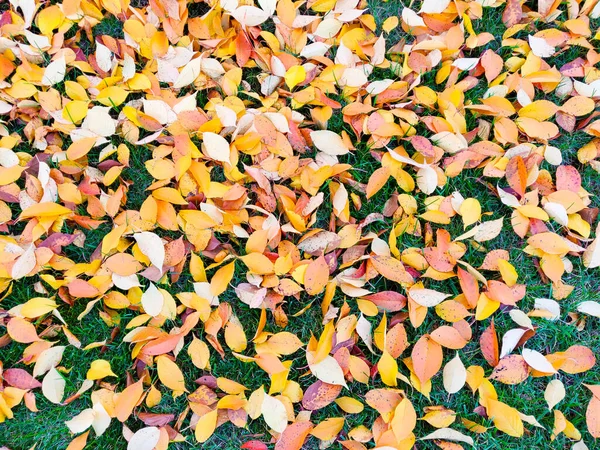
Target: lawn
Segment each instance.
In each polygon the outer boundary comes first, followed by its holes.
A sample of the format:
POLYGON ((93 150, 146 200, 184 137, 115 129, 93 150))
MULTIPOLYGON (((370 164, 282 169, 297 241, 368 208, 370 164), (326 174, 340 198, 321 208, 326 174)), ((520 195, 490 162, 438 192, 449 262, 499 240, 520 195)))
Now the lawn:
MULTIPOLYGON (((424 416, 424 408, 441 405, 454 411, 457 416, 490 428, 482 434, 472 433, 457 420, 451 427, 473 438, 475 449, 495 449, 570 448, 576 442, 562 434, 551 440, 555 417, 543 398, 550 377, 530 377, 515 386, 493 382, 499 400, 536 419, 543 428, 525 424, 525 434, 517 439, 494 428, 493 421, 478 414, 479 398, 466 386, 454 395, 444 391, 441 370, 433 377, 430 398, 403 382, 398 383, 412 403, 418 417, 424 416)), ((132 358, 132 344, 123 341, 129 322, 140 315, 139 310, 126 308, 117 311, 97 305, 81 319, 90 299, 80 299, 70 306, 59 301, 59 311, 70 332, 81 340, 82 346, 107 340, 106 345, 86 350, 74 347, 59 328, 46 338, 67 346, 60 366, 65 368, 66 397, 79 389, 93 360, 106 359, 118 378, 108 377, 95 385, 119 392, 138 378, 132 358)), ((507 249, 521 285, 526 285, 526 295, 517 306, 526 313, 533 310, 536 298, 553 298, 552 284, 542 278, 536 259, 523 252, 528 237, 519 238, 510 225, 512 208, 503 204, 497 194, 496 185, 506 186, 506 179, 485 177, 482 168, 466 169, 436 189, 433 195, 447 197, 458 191, 465 198, 477 198, 484 214, 482 221, 505 217, 504 227, 498 236, 479 247, 467 239, 464 260, 474 267, 480 267, 489 251, 507 249)), ((589 347, 595 355, 600 354, 600 319, 588 316, 581 328, 571 315, 582 301, 600 301, 600 279, 597 268, 585 268, 579 257, 570 257, 574 269, 561 278, 575 289, 566 299, 560 300, 561 316, 555 321, 531 317, 536 333, 526 346, 545 355, 579 345, 589 347)), ((66 449, 74 436, 64 423, 92 404, 91 395, 95 387, 67 405, 52 404, 37 388, 34 392, 39 412, 31 412, 22 404, 13 409, 14 417, 0 424, 0 445, 12 450, 66 449)), ((209 374, 234 380, 248 388, 247 394, 271 383, 268 374, 253 363, 239 360, 221 337, 225 358, 211 348, 210 371, 198 369, 184 349, 176 357, 190 391, 196 379, 209 374)), ((246 427, 236 427, 230 422, 218 427, 206 443, 197 444, 190 423, 191 412, 187 412, 178 430, 187 441, 170 443, 168 448, 237 449, 253 438, 270 444, 271 434, 263 419, 249 420, 246 427)), ((561 372, 551 378, 562 380, 568 394, 556 407, 579 430, 589 449, 598 448, 586 424, 586 409, 592 394, 583 384, 600 385, 600 364, 576 376, 561 372)), ((123 209, 139 211, 149 195, 148 188, 156 181, 146 167, 157 144, 133 145, 117 133, 109 138, 114 146, 127 145, 130 151, 129 166, 123 169, 120 179, 131 181, 123 209)), ((315 297, 304 293, 286 297, 283 308, 289 319, 286 329, 307 345, 312 336, 320 337, 324 328, 321 304, 323 293, 315 297)), ((593 139, 584 129, 568 132, 562 132, 548 143, 560 149, 564 165, 573 165, 581 175, 583 188, 592 194, 590 208, 600 208, 600 176, 590 164, 581 164, 577 157, 578 150, 593 139)), ((350 201, 351 216, 358 222, 376 213, 379 220, 367 225, 361 233, 374 232, 387 243, 395 218, 381 215, 389 198, 402 191, 392 178, 369 200, 362 191, 347 184, 346 189, 363 200, 360 209, 350 201)), ((366 138, 355 140, 354 130, 335 110, 326 127, 338 135, 345 131, 354 141, 355 150, 338 157, 340 162, 351 165, 349 172, 363 186, 381 165, 366 138)), ((463 57, 478 57, 488 48, 507 60, 515 49, 501 44, 506 28, 502 21, 503 3, 496 7, 483 7, 483 18, 472 21, 475 33, 490 32, 496 39, 474 50, 465 49, 463 57)), ((329 448, 341 450, 350 430, 361 425, 370 427, 380 414, 369 406, 358 414, 346 414, 334 403, 313 412, 309 419, 315 424, 331 417, 344 417, 345 421, 337 441, 331 442, 329 448)), ((259 325, 260 311, 241 302, 233 288, 247 279, 240 262, 228 287, 218 300, 229 303, 250 340, 259 325)), ((87 262, 112 228, 110 221, 88 231, 66 221, 62 233, 73 233, 79 228, 86 236, 84 246, 68 245, 63 248, 64 256, 78 262, 87 262)), ((162 401, 152 408, 142 405, 138 411, 175 415, 171 427, 188 406, 187 394, 174 398, 170 389, 162 385, 154 367, 149 371, 154 385, 162 392, 162 401)), ((8 320, 8 311, 38 295, 34 285, 42 279, 36 275, 15 281, 11 292, 0 303, 0 319, 8 320)), ((482 366, 487 376, 492 372, 480 349, 479 336, 491 324, 491 318, 479 321, 471 319, 473 338, 459 353, 465 366, 482 366)), ((121 424, 114 419, 102 436, 90 435, 85 449, 127 449, 121 424)), ((409 5, 397 0, 381 1, 369 0, 367 5, 377 24, 376 36, 387 18, 401 16, 403 8, 409 5)), ((306 354, 302 349, 284 359, 293 362, 289 377, 305 389, 316 381, 307 364, 306 354)), ((31 369, 21 361, 27 345, 8 340, 0 350, 1 367, 31 369)), ((92 38, 107 35, 122 40, 124 28, 118 16, 108 13, 93 29, 92 38)), ((318 189, 325 195, 312 228, 329 229, 333 210, 329 180, 318 189)), ((350 381, 342 394, 364 402, 368 390, 386 387, 378 373, 370 378, 368 385, 350 381)), ((431 311, 418 329, 407 323, 408 340, 412 345, 424 334, 446 323, 431 311)), ((159 286, 173 295, 193 291, 189 257, 177 281, 159 286)), ((586 58, 587 49, 573 45, 544 60, 552 67, 560 67, 579 57, 586 58)), ((439 281, 427 279, 425 286, 457 297, 462 291, 457 277, 439 281)), ((393 291, 406 293, 404 287, 379 275, 364 286, 372 292, 393 291)), ((504 307, 492 315, 499 338, 517 326, 504 307)), ((361 315, 357 301, 337 289, 331 304, 340 309, 346 303, 350 314, 361 315)), ((478 85, 465 93, 465 103, 477 103, 489 87, 485 77, 479 74, 478 85)), ((425 246, 424 237, 405 234, 397 238, 398 251, 425 246)), ((399 41, 409 42, 414 38, 399 26, 386 35, 388 49, 399 41)), ((454 238, 466 231, 458 218, 445 225, 432 223, 433 230, 444 228, 454 238)), ((436 83, 436 69, 422 76, 421 85, 441 93, 445 83, 436 83)), ((260 68, 243 68, 243 77, 258 92, 260 68)), ((399 76, 390 68, 376 68, 368 82, 399 76)), ((418 439, 436 430, 430 424, 419 419, 413 432, 418 439)), ((269 311, 264 331, 275 333, 285 330, 269 311)), ((216 235, 229 243, 234 252, 245 254, 244 243, 223 234, 216 235)), ((425 212, 429 196, 417 190, 413 192, 420 214, 425 212)), ((371 363, 376 365, 382 352, 370 353, 360 339, 357 345, 371 363)), ((209 110, 210 98, 205 90, 196 94, 198 108, 209 110)), ((24 133, 25 122, 15 119, 7 122, 10 133, 24 133)), ((145 426, 135 413, 124 424, 134 431, 145 426)), ((157 229, 156 233, 171 240, 181 237, 182 231, 157 229)), ((556 95, 536 89, 536 98, 563 103, 556 95)), ((325 448, 317 438, 309 436, 302 449, 325 448)), ((99 147, 88 153, 89 167, 98 167, 99 147)), ((339 92, 329 96, 343 107, 353 102, 339 92)), ((477 117, 469 111, 465 114, 467 130, 477 127, 477 117)), ((17 150, 34 155, 37 151, 25 138, 17 150)), ((421 122, 415 125, 417 135, 430 137, 434 134, 421 122)), ((174 320, 168 319, 164 325, 166 331, 183 325, 180 315, 174 320)), ((43 325, 60 322, 46 315, 35 322, 40 331, 43 325)), ((439 448, 433 441, 417 441, 415 449, 439 448)), ((13 236, 23 231, 26 222, 16 222, 9 227, 13 236)), ((190 6, 190 16, 205 13, 199 2, 190 6)), ((225 181, 225 175, 216 168, 211 175, 213 181, 225 181)), ((444 365, 456 355, 456 350, 444 349, 444 365)), ((246 94, 247 107, 259 108, 261 103, 246 94)), ((382 319, 382 313, 367 319, 375 329, 382 319)), ((421 108, 421 115, 439 115, 437 108, 421 108)), ((554 27, 556 23, 534 22, 537 30, 554 27)), ((555 175, 556 168, 542 160, 540 167, 555 175)), ((590 22, 592 37, 600 27, 599 18, 590 22)), ((19 203, 11 204, 14 219, 21 212, 19 203)), ((387 147, 392 148, 403 143, 394 137, 387 147)), ((548 228, 560 234, 561 227, 553 222, 548 228)), ((410 7, 417 12, 421 2, 413 0, 410 7)), ((209 281, 219 268, 206 270, 209 281)), ((310 118, 309 105, 298 110, 310 118)), ((204 332, 199 325, 192 333, 200 337, 204 332)), ((409 376, 407 368, 400 363, 400 373, 409 376)), ((251 165, 253 160, 246 154, 243 163, 251 165)), ((302 157, 315 158, 312 149, 302 157)), ((203 255, 206 267, 214 261, 203 255)), ((514 35, 525 40, 528 32, 514 35)), ((251 343, 244 355, 252 356, 251 343)), ((186 87, 183 92, 192 93, 195 87, 186 87)), ((81 40, 92 46, 83 32, 81 40)), ((143 7, 145 2, 139 1, 133 5, 143 7)), ((48 270, 58 278, 61 272, 48 270)), ((121 113, 123 105, 113 107, 121 113)), ((373 440, 365 446, 373 449, 373 440)))

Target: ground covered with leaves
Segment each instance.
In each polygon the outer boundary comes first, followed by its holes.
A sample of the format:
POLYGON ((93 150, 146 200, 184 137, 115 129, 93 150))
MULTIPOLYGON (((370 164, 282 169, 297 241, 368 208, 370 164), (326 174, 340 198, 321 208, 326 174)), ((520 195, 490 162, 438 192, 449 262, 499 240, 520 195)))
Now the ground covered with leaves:
POLYGON ((389 0, 9 0, 0 3, 0 445, 2 449, 277 449, 417 449, 594 448, 600 435, 600 333, 600 250, 598 221, 600 182, 600 1, 389 0))

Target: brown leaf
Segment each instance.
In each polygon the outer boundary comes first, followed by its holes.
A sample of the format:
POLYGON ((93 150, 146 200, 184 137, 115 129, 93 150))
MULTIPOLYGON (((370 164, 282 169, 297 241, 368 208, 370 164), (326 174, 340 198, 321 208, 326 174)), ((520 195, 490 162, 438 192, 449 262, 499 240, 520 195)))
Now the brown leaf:
POLYGON ((329 384, 318 380, 306 389, 302 401, 302 406, 309 411, 321 409, 333 402, 338 396, 344 386, 329 384))
POLYGON ((506 6, 502 16, 502 20, 506 27, 511 27, 516 24, 520 22, 523 14, 522 6, 520 0, 507 0, 506 6))

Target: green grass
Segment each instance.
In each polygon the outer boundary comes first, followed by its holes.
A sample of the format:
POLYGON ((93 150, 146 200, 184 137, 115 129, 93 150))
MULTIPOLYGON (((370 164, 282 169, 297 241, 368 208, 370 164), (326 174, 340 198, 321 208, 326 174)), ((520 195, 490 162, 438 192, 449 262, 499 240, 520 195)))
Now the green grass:
MULTIPOLYGON (((22 405, 15 408, 15 418, 0 425, 0 444, 13 450, 65 448, 72 438, 64 422, 91 405, 89 392, 65 407, 51 404, 37 391, 36 396, 39 413, 31 413, 22 405)), ((547 408, 542 396, 549 378, 531 378, 516 387, 495 383, 499 398, 525 414, 534 415, 547 429, 543 430, 526 425, 528 433, 520 440, 493 430, 481 435, 470 434, 457 422, 453 427, 474 437, 477 449, 496 449, 569 448, 573 444, 561 434, 554 442, 549 442, 554 416, 547 408)), ((450 180, 444 188, 436 190, 435 195, 448 195, 458 189, 465 198, 476 197, 485 211, 493 212, 493 219, 504 215, 506 226, 500 236, 485 246, 489 249, 507 248, 519 275, 519 282, 527 285, 527 295, 518 306, 526 312, 533 309, 534 298, 551 297, 550 285, 542 283, 531 258, 522 252, 524 241, 516 236, 509 227, 510 209, 502 204, 481 182, 481 170, 470 170, 450 180)), ((575 286, 573 294, 561 302, 561 320, 554 322, 533 318, 538 333, 527 345, 543 352, 562 351, 574 344, 586 345, 600 355, 599 319, 588 318, 585 330, 579 331, 565 319, 580 301, 600 299, 600 278, 597 270, 587 270, 572 258, 575 264, 573 273, 564 277, 564 281, 575 286)), ((99 358, 108 359, 119 379, 109 378, 105 382, 116 383, 118 392, 124 388, 126 373, 136 377, 128 344, 122 342, 126 325, 136 314, 123 309, 119 333, 103 354, 99 348, 84 352, 68 345, 61 365, 70 371, 67 375, 67 396, 78 390, 92 361, 99 358)), ((585 426, 585 411, 590 395, 583 383, 600 384, 600 367, 580 375, 557 374, 567 388, 567 397, 557 406, 582 434, 589 449, 595 445, 585 426)), ((227 424, 217 429, 213 437, 203 445, 196 444, 189 427, 189 415, 182 430, 188 442, 181 444, 171 444, 169 448, 235 449, 249 439, 268 440, 269 436, 263 420, 250 421, 247 430, 227 424)), ((466 388, 451 397, 442 389, 441 373, 434 377, 431 400, 404 385, 420 417, 425 406, 443 405, 454 410, 458 415, 488 426, 493 425, 473 412, 479 401, 466 388)), ((100 318, 101 302, 79 322, 76 317, 85 309, 86 301, 80 298, 72 308, 60 305, 59 309, 70 329, 85 345, 108 338, 113 330, 100 318)), ((236 380, 252 390, 270 383, 266 374, 256 367, 240 362, 226 349, 227 357, 222 360, 213 350, 211 360, 212 374, 236 380)), ((133 181, 128 194, 127 209, 138 209, 147 195, 146 188, 153 180, 145 170, 144 161, 150 157, 150 149, 131 146, 131 167, 123 172, 124 178, 133 181)), ((300 299, 286 298, 285 310, 290 316, 287 331, 297 334, 303 342, 322 330, 319 300, 302 316, 295 318, 291 315, 312 300, 303 294, 300 299)), ((600 177, 589 167, 582 167, 576 159, 576 152, 590 137, 577 131, 552 142, 562 150, 565 163, 572 164, 582 172, 583 186, 591 192, 600 192, 600 177)), ((357 143, 357 151, 341 159, 353 165, 352 174, 360 183, 367 183, 370 174, 380 166, 371 156, 365 143, 357 143)), ((511 52, 501 46, 501 9, 484 8, 484 20, 474 21, 475 30, 492 32, 498 39, 485 46, 505 56, 511 52)), ((112 425, 102 437, 90 437, 86 449, 119 449, 127 447, 120 424, 114 419, 112 425)), ((83 249, 70 245, 65 250, 68 256, 78 261, 87 260, 111 226, 107 224, 86 233, 87 239, 83 249)), ((248 336, 252 336, 258 322, 259 313, 241 304, 231 289, 220 298, 231 303, 248 336)), ((388 197, 399 189, 391 179, 384 188, 357 211, 351 205, 352 215, 359 221, 371 213, 379 213, 388 197)), ((384 2, 372 0, 369 6, 379 26, 388 16, 400 14, 405 3, 395 0, 384 2)), ((34 279, 15 284, 13 293, 2 302, 2 308, 7 310, 36 295, 32 289, 34 279)), ((157 384, 163 395, 162 403, 151 411, 180 414, 186 407, 185 397, 173 399, 169 390, 157 384)), ((16 367, 29 368, 19 363, 25 345, 12 343, 0 350, 0 357, 5 368, 16 367)), ((488 376, 491 371, 474 340, 460 352, 465 365, 482 365, 488 376)), ((188 389, 193 390, 193 380, 207 374, 193 366, 184 349, 179 355, 178 362, 185 374, 188 389)), ((286 358, 294 361, 290 378, 299 381, 305 389, 314 378, 300 376, 306 372, 303 351, 286 358)), ((115 17, 109 16, 94 28, 94 37, 105 34, 122 38, 122 27, 115 17)), ((371 425, 377 415, 367 407, 363 413, 346 416, 345 433, 358 424, 371 425)), ((368 387, 354 383, 342 393, 362 400, 369 388, 383 387, 378 375, 368 387)), ((427 330, 442 323, 430 310, 426 323, 416 330, 407 325, 411 344, 427 330)), ((324 185, 325 201, 319 211, 317 227, 327 228, 331 211, 328 187, 324 185)), ((500 311, 493 315, 499 336, 515 326, 508 316, 500 311)), ((428 286, 455 294, 460 293, 456 279, 443 282, 425 282, 428 286)), ((344 415, 338 406, 330 406, 312 414, 315 423, 325 418, 344 415)), ((466 260, 476 268, 486 254, 468 245, 466 260)), ((173 293, 192 290, 190 278, 186 273, 177 284, 167 288, 173 293)), ((578 56, 580 50, 575 48, 560 55, 551 62, 558 67, 578 56)), ((333 115, 328 128, 335 132, 351 131, 338 114, 333 115)), ((423 245, 422 239, 403 235, 398 242, 399 249, 423 245)), ((370 226, 384 239, 388 238, 391 219, 370 226)), ((370 286, 371 291, 399 289, 395 283, 382 279, 370 286)), ((358 313, 356 302, 339 293, 332 303, 339 308, 346 300, 354 313, 358 313)), ((467 93, 467 98, 475 102, 487 88, 483 80, 478 87, 467 93)), ((463 232, 459 219, 455 219, 447 228, 454 238, 463 232)), ((415 431, 416 436, 423 436, 435 430, 420 420, 415 431)), ((472 325, 476 337, 490 323, 490 319, 472 325)), ((390 34, 388 44, 406 36, 399 27, 390 34)), ((131 417, 126 425, 135 431, 143 425, 139 419, 131 417)), ((276 332, 280 330, 269 313, 266 330, 276 332)), ((305 445, 304 449, 318 449, 318 441, 312 437, 305 445)), ((432 442, 419 442, 418 449, 437 449, 432 442)), ((435 90, 441 89, 429 74, 425 79, 435 90)), ((60 332, 54 340, 66 345, 66 337, 60 332)), ((454 351, 444 350, 445 363, 454 356, 454 351)), ((201 6, 193 6, 191 15, 202 13, 201 6)), ((430 135, 423 126, 418 125, 419 134, 430 135)), ((592 197, 592 206, 600 207, 598 197, 592 197)), ((409 371, 400 363, 400 371, 406 376, 409 371)), ((424 195, 417 194, 422 209, 424 195)), ((182 325, 178 319, 167 327, 182 325)), ((381 77, 394 77, 387 71, 381 77)), ((152 377, 156 381, 156 372, 151 368, 152 377)), ((544 163, 543 168, 555 171, 544 163)), ((331 448, 339 449, 337 442, 331 448)), ((360 347, 368 354, 361 342, 360 347)))

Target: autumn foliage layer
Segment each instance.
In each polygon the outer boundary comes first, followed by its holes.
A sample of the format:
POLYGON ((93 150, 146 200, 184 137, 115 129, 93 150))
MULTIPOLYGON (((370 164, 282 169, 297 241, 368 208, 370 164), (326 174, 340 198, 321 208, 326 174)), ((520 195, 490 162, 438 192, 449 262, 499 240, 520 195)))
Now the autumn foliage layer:
POLYGON ((178 448, 185 443, 210 447, 221 427, 232 426, 246 449, 344 448, 351 449, 469 448, 489 436, 504 436, 507 448, 527 436, 542 436, 546 443, 561 439, 574 449, 584 450, 600 433, 600 378, 574 378, 596 369, 596 348, 578 340, 578 333, 598 326, 600 303, 572 294, 585 287, 583 276, 597 277, 600 260, 596 171, 600 171, 600 96, 600 1, 427 0, 389 8, 376 17, 383 3, 360 0, 58 0, 9 0, 0 7, 0 420, 17 421, 20 410, 68 409, 68 450, 82 449, 113 429, 129 450, 178 448), (533 401, 550 413, 543 419, 519 410, 509 388, 515 385, 543 386, 533 401), (572 338, 548 344, 540 332, 547 325, 569 328, 572 338), (586 138, 577 148, 560 147, 560 138, 576 133, 586 138), (562 407, 580 386, 585 385, 585 403, 562 407), (98 317, 101 334, 76 331, 98 317), (75 379, 72 369, 85 365, 85 379, 75 379), (112 355, 116 348, 126 348, 126 363, 112 355), (542 287, 545 296, 532 295, 533 285, 542 287), (239 367, 225 375, 219 367, 239 367))

